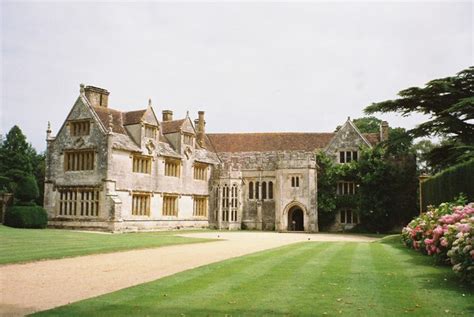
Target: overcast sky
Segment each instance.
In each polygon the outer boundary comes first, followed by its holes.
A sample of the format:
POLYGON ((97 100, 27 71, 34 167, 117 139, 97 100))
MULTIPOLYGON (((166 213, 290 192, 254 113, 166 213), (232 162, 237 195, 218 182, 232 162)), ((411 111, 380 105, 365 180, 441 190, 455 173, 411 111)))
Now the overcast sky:
MULTIPOLYGON (((420 86, 433 79, 452 75, 473 64, 473 2, 376 2, 250 3, 192 4, 152 3, 105 3, 93 2, 73 3, 29 2, 17 3, 1 1, 1 92, 0 133, 6 134, 14 124, 19 125, 37 150, 44 150, 47 121, 51 121, 54 134, 59 128, 78 95, 80 83, 102 87, 110 90, 110 107, 121 110, 146 108, 148 98, 152 99, 154 108, 161 120, 161 110, 172 109, 176 118, 183 117, 188 109, 193 119, 199 110, 206 110, 207 132, 241 132, 300 131, 331 132, 349 116, 356 118, 363 115, 362 109, 371 103, 395 98, 398 91, 413 86, 420 86)), ((420 117, 404 118, 394 115, 382 115, 393 126, 411 127, 420 122, 420 117)))

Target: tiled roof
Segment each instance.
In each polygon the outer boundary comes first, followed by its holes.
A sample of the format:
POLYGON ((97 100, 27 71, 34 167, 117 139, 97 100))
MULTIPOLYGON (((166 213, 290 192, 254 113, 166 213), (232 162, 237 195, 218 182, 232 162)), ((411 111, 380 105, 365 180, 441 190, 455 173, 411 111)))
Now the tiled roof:
POLYGON ((301 150, 312 151, 318 148, 324 148, 330 141, 334 137, 335 133, 228 133, 224 134, 206 134, 217 152, 249 152, 282 151, 301 150))
POLYGON ((142 109, 144 110, 140 110, 125 112, 123 112, 123 124, 126 125, 130 125, 140 123, 141 120, 143 116, 146 111, 146 109, 142 109))
POLYGON ((373 146, 380 142, 380 137, 379 133, 364 133, 363 135, 372 146, 373 144, 373 146))
POLYGON ((122 112, 120 111, 109 108, 103 107, 93 107, 94 111, 96 112, 104 127, 108 130, 109 128, 109 114, 112 114, 112 132, 117 133, 123 134, 127 134, 123 124, 122 112))
POLYGON ((180 120, 166 121, 162 121, 161 124, 162 133, 165 134, 179 132, 182 126, 186 119, 182 119, 180 120))
MULTIPOLYGON (((218 152, 255 152, 278 151, 313 151, 317 149, 321 149, 326 147, 335 135, 335 133, 299 133, 284 132, 280 133, 228 133, 206 134, 212 144, 210 144, 218 152)), ((364 137, 373 145, 379 142, 378 136, 375 132, 374 134, 364 134, 364 137)))

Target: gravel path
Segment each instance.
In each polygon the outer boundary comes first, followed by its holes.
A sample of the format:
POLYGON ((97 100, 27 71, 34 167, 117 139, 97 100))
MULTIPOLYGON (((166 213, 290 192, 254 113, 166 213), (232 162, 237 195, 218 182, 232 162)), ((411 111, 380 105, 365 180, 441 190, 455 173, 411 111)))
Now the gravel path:
POLYGON ((370 242, 378 239, 359 236, 327 234, 313 234, 295 233, 289 234, 269 232, 210 232, 182 234, 187 237, 217 238, 221 241, 186 245, 171 246, 152 249, 146 249, 61 259, 0 266, 0 316, 19 316, 56 307, 119 290, 131 286, 151 281, 183 271, 211 263, 289 244, 304 241, 342 241, 370 242))

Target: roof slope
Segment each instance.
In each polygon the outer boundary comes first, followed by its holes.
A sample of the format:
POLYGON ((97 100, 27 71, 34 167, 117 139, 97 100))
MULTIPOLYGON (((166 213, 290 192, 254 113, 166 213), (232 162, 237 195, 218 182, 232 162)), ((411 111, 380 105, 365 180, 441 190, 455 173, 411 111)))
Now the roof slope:
POLYGON ((126 125, 130 125, 140 123, 140 122, 144 115, 146 111, 146 109, 142 109, 142 110, 131 111, 127 112, 123 112, 123 124, 126 125))
MULTIPOLYGON (((317 149, 325 148, 330 142, 336 133, 312 133, 282 132, 280 133, 223 133, 207 134, 211 144, 217 152, 255 152, 278 151, 313 151, 317 149)), ((378 134, 375 133, 371 134, 364 134, 370 143, 374 145, 379 142, 378 134)))
POLYGON ((161 124, 162 133, 165 134, 179 132, 181 128, 186 120, 187 119, 183 119, 179 120, 167 121, 162 121, 161 124))
POLYGON ((110 123, 110 119, 109 117, 111 113, 112 117, 112 132, 117 133, 123 134, 127 134, 127 133, 124 127, 123 120, 122 112, 120 111, 109 108, 103 107, 93 107, 94 112, 95 111, 104 127, 108 130, 110 123))

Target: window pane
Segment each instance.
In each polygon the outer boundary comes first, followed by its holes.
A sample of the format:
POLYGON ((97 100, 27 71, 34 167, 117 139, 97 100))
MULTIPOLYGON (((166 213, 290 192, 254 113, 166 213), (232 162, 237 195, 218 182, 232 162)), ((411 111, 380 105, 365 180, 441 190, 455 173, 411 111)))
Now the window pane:
POLYGON ((345 152, 341 151, 340 154, 340 163, 345 163, 345 152))

